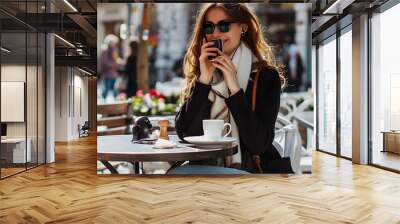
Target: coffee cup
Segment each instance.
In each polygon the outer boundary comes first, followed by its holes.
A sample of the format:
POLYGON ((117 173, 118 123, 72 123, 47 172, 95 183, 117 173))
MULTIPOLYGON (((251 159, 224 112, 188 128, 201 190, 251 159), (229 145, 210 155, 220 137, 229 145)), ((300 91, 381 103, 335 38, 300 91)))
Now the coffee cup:
POLYGON ((203 130, 205 139, 210 140, 217 141, 221 139, 223 137, 227 137, 231 132, 231 125, 228 123, 224 123, 224 120, 220 120, 212 119, 210 120, 203 120, 203 130), (223 130, 227 125, 229 128, 227 133, 223 136, 222 135, 223 130))

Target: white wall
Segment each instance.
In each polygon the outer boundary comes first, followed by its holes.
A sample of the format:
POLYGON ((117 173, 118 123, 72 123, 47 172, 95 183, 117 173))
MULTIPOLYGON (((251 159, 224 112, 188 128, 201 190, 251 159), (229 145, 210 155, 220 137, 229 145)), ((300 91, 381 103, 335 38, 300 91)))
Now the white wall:
MULTIPOLYGON (((25 82, 26 69, 25 65, 21 65, 16 64, 12 65, 2 65, 1 68, 1 80, 4 81, 14 81, 25 82)), ((25 137, 25 122, 9 122, 11 123, 7 123, 7 136, 10 137, 25 137)), ((7 110, 7 108, 1 108, 1 110, 7 110)))
POLYGON ((68 67, 56 67, 55 70, 55 141, 68 141, 68 116, 69 118, 68 109, 69 105, 68 102, 69 98, 68 93, 69 80, 68 73, 68 67))
MULTIPOLYGON (((22 114, 22 121, 18 122, 7 122, 7 137, 12 138, 25 138, 26 135, 29 140, 29 148, 31 149, 32 161, 35 162, 37 157, 40 163, 44 163, 44 153, 45 148, 44 135, 45 133, 44 128, 45 122, 44 117, 44 91, 43 75, 41 66, 38 67, 29 65, 27 66, 19 64, 3 64, 1 67, 2 84, 5 82, 21 82, 25 83, 26 90, 26 100, 22 99, 23 101, 20 108, 4 107, 6 106, 1 107, 2 113, 17 113, 17 111, 22 114), (26 120, 24 117, 26 111, 26 120)), ((25 89, 20 89, 18 93, 23 95, 22 98, 25 98, 24 93, 25 89)), ((2 98, 10 98, 6 95, 2 95, 2 98)), ((4 94, 4 89, 2 89, 2 94, 4 94)))
POLYGON ((75 68, 74 72, 75 72, 74 76, 73 85, 74 89, 73 96, 70 97, 72 98, 74 102, 70 105, 74 105, 72 109, 71 132, 72 138, 77 138, 79 134, 78 131, 78 127, 77 129, 78 124, 83 125, 85 121, 88 121, 88 80, 87 76, 82 76, 83 73, 81 73, 77 70, 75 68), (78 74, 76 73, 79 72, 78 74))
MULTIPOLYGON (((5 108, 1 110, 1 122, 25 122, 24 114, 25 90, 25 82, 7 82, 1 81, 1 108, 5 108)), ((36 108, 36 105, 33 106, 36 108)))
POLYGON ((57 141, 67 141, 79 138, 78 128, 78 124, 83 125, 84 122, 88 120, 88 78, 85 76, 77 69, 69 67, 56 67, 56 80, 55 87, 56 85, 55 102, 55 122, 56 126, 55 139, 57 141))

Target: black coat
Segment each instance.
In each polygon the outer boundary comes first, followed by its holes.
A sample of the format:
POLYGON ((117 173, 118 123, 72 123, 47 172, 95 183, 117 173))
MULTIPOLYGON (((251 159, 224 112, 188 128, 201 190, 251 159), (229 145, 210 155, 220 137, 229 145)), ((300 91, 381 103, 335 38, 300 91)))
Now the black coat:
MULTIPOLYGON (((256 104, 255 112, 251 111, 252 94, 255 72, 251 73, 246 92, 241 89, 236 93, 225 100, 226 103, 234 118, 239 130, 242 161, 242 169, 251 172, 256 172, 251 155, 260 155, 261 157, 263 171, 267 173, 292 173, 292 171, 289 158, 282 158, 277 150, 272 144, 274 137, 275 124, 280 106, 280 100, 281 84, 278 72, 274 69, 270 68, 263 68, 258 80, 256 104)), ((208 98, 209 93, 211 86, 200 82, 196 82, 190 96, 184 103, 176 116, 176 129, 178 136, 182 139, 188 136, 196 136, 203 135, 202 122, 203 119, 210 119, 210 114, 212 102, 208 98)))
POLYGON ((127 96, 130 97, 134 96, 136 95, 137 87, 137 73, 136 75, 137 69, 137 57, 132 55, 128 57, 127 62, 125 68, 125 72, 127 76, 127 96))

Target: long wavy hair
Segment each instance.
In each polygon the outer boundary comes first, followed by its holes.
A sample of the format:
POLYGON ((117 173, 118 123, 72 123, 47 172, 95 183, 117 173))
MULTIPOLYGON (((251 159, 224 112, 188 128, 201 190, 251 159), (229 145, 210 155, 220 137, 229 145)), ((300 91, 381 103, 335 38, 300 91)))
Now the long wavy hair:
POLYGON ((256 65, 256 69, 260 69, 264 67, 271 67, 278 71, 281 81, 282 88, 286 85, 286 80, 283 74, 282 66, 278 64, 272 51, 272 47, 266 42, 262 32, 261 26, 255 14, 243 3, 210 3, 204 5, 200 11, 197 17, 198 18, 185 55, 183 64, 185 77, 186 81, 186 85, 182 92, 181 100, 184 101, 188 98, 194 86, 196 76, 200 76, 200 68, 199 59, 201 52, 202 39, 205 35, 202 30, 202 26, 205 21, 205 16, 209 9, 216 7, 221 8, 233 21, 240 23, 247 24, 248 28, 244 36, 241 37, 241 41, 245 43, 257 58, 258 62, 256 65))

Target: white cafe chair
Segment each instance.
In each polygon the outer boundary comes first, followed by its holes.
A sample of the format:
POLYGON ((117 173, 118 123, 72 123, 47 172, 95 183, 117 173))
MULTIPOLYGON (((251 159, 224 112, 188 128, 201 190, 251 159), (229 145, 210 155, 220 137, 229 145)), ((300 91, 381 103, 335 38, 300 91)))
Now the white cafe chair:
POLYGON ((278 115, 277 125, 283 125, 283 127, 279 128, 275 131, 275 137, 273 143, 274 146, 278 151, 283 158, 290 157, 292 168, 295 174, 301 174, 300 164, 301 156, 301 144, 300 135, 297 128, 289 121, 282 117, 278 115))

